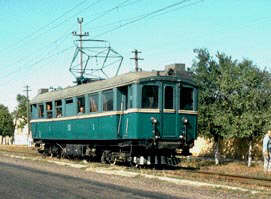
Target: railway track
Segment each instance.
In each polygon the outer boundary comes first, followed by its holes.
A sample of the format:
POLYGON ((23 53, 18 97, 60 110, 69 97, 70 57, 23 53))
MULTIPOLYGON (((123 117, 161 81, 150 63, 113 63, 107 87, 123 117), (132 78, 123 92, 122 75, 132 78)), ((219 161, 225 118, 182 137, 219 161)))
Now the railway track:
POLYGON ((176 176, 184 176, 186 172, 190 176, 195 177, 199 180, 202 179, 206 181, 206 179, 215 182, 221 182, 226 183, 231 185, 234 184, 242 185, 251 187, 256 188, 264 188, 270 190, 271 190, 271 178, 260 177, 246 176, 241 175, 229 174, 214 172, 203 171, 187 170, 183 171, 185 170, 177 169, 179 170, 171 171, 167 171, 168 174, 176 176))
POLYGON ((204 171, 197 171, 196 173, 200 174, 201 175, 207 175, 217 177, 225 180, 234 182, 238 181, 237 183, 245 184, 247 185, 251 185, 268 188, 269 189, 271 189, 271 179, 260 177, 254 177, 248 176, 236 175, 220 173, 216 173, 204 171))

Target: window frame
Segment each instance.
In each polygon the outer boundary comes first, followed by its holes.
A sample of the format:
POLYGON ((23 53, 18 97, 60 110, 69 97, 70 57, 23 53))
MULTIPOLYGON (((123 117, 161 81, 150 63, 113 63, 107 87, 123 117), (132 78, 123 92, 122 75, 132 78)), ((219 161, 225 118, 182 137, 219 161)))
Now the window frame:
POLYGON ((176 85, 174 84, 175 85, 171 84, 164 84, 163 89, 163 109, 166 110, 171 110, 169 111, 175 110, 176 106, 176 85), (166 89, 167 87, 172 88, 172 104, 171 102, 172 106, 170 107, 166 107, 167 98, 165 97, 167 96, 166 93, 166 89))
POLYGON ((88 95, 89 105, 89 113, 95 113, 99 112, 99 94, 97 91, 96 93, 92 93, 88 95), (91 101, 91 97, 97 97, 97 99, 96 103, 97 101, 96 105, 97 111, 91 111, 91 106, 92 108, 91 101))
POLYGON ((77 114, 85 114, 86 112, 86 100, 84 95, 81 95, 76 97, 77 114), (83 108, 82 110, 81 112, 81 108, 83 108), (80 104, 81 103, 83 104, 80 104))
MULTIPOLYGON (((160 85, 154 84, 143 84, 141 88, 141 96, 140 107, 143 109, 159 109, 159 105, 160 101, 159 96, 160 91, 159 91, 160 89, 160 85), (148 106, 143 106, 144 104, 143 100, 144 101, 145 96, 142 95, 144 94, 143 91, 144 87, 156 87, 157 89, 157 94, 156 99, 157 97, 156 105, 154 107, 148 106)), ((153 104, 155 104, 155 100, 154 98, 153 104)), ((146 102, 144 103, 147 103, 147 99, 146 102)))
POLYGON ((103 112, 112 111, 114 110, 114 94, 113 89, 108 89, 110 90, 106 90, 102 91, 101 95, 102 99, 102 110, 103 112), (109 111, 108 106, 106 110, 105 109, 105 95, 107 94, 110 93, 112 94, 112 98, 110 100, 107 101, 110 101, 112 99, 112 105, 110 104, 112 107, 113 108, 109 107, 111 108, 109 111))
POLYGON ((194 100, 195 96, 194 97, 195 93, 195 88, 193 86, 185 85, 181 85, 180 89, 179 104, 179 110, 192 111, 194 111, 195 107, 195 98, 194 100), (191 93, 191 98, 192 102, 188 105, 190 106, 189 108, 185 108, 188 104, 189 103, 184 104, 183 101, 184 97, 183 99, 184 94, 183 93, 183 89, 191 89, 190 95, 191 93))

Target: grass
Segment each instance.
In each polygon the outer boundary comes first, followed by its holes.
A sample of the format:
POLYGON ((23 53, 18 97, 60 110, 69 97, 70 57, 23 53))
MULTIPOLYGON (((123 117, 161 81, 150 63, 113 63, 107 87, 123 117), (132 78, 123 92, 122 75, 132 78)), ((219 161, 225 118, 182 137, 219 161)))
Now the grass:
POLYGON ((233 160, 229 161, 225 161, 218 165, 215 165, 215 161, 209 158, 208 159, 202 158, 186 158, 185 160, 184 158, 180 164, 181 167, 186 168, 192 168, 197 169, 201 171, 205 171, 219 173, 235 175, 249 176, 252 177, 262 177, 266 178, 271 179, 271 172, 270 174, 264 173, 263 168, 263 163, 262 161, 254 162, 251 167, 248 167, 246 161, 233 160))

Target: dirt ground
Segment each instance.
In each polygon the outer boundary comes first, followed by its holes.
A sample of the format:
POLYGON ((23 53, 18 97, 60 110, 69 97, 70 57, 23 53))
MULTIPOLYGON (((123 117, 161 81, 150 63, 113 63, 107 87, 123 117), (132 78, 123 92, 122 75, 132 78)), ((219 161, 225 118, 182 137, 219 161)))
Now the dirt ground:
MULTIPOLYGON (((187 179, 194 183, 201 182, 234 186, 238 187, 238 184, 235 184, 221 181, 211 180, 197 174, 186 172, 191 169, 198 170, 223 173, 240 175, 261 176, 266 177, 262 171, 262 164, 255 163, 251 168, 248 168, 244 162, 226 162, 218 166, 215 166, 212 160, 191 157, 189 158, 185 158, 181 164, 181 168, 175 170, 139 169, 120 166, 106 165, 98 163, 87 163, 81 160, 69 160, 65 159, 60 161, 78 164, 82 164, 85 168, 77 169, 73 169, 74 172, 84 171, 86 166, 90 171, 97 171, 101 169, 105 172, 109 171, 114 173, 126 171, 133 173, 140 173, 140 176, 149 175, 158 176, 167 178, 176 172, 178 173, 179 178, 173 175, 175 179, 187 179)), ((201 196, 206 196, 205 198, 256 198, 270 198, 271 192, 270 190, 263 190, 255 189, 258 193, 255 195, 249 191, 254 190, 252 186, 244 187, 247 191, 240 191, 232 189, 222 188, 189 186, 188 184, 184 185, 175 185, 171 183, 165 186, 167 183, 161 181, 163 189, 166 187, 171 187, 167 192, 174 190, 181 190, 188 193, 194 193, 198 196, 190 198, 204 198, 201 196)), ((31 157, 40 159, 41 155, 36 152, 33 148, 21 146, 14 146, 0 145, 0 150, 1 154, 11 154, 22 157, 31 157)), ((131 179, 139 179, 140 182, 147 181, 141 188, 148 187, 146 184, 160 182, 160 180, 148 180, 148 178, 136 177, 131 179)), ((46 165, 50 162, 61 162, 55 158, 51 158, 47 157, 45 162, 42 160, 42 164, 34 163, 29 163, 29 165, 46 165)), ((125 177, 118 176, 120 177, 114 177, 118 183, 120 179, 128 179, 125 177)), ((61 171, 64 169, 71 169, 71 167, 62 166, 61 171)), ((133 182, 133 180, 129 180, 123 184, 127 184, 133 182)), ((13 162, 19 162, 15 158, 13 162)), ((48 166, 52 170, 54 170, 52 166, 48 166)), ((139 186, 138 182, 135 182, 137 187, 139 186)), ((107 176, 113 178, 111 174, 107 176)), ((157 191, 161 185, 157 186, 157 191)), ((101 175, 98 171, 97 176, 101 175)), ((173 194, 179 195, 177 192, 173 194)))
MULTIPOLYGON (((233 160, 222 160, 222 163, 219 165, 215 165, 214 160, 210 158, 190 157, 185 157, 187 158, 182 158, 182 160, 179 166, 180 166, 185 169, 193 169, 203 171, 213 172, 227 174, 247 176, 256 177, 261 177, 271 179, 271 173, 269 174, 264 172, 263 169, 263 161, 253 161, 253 163, 251 167, 247 167, 247 162, 243 161, 233 160)), ((41 156, 37 152, 33 147, 22 146, 8 145, 0 145, 0 151, 12 152, 18 154, 26 154, 29 156, 41 156)))

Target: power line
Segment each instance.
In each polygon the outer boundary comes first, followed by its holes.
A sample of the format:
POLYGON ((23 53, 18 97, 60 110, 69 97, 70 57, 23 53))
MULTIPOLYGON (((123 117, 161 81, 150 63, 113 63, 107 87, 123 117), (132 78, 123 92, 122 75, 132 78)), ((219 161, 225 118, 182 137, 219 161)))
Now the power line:
MULTIPOLYGON (((130 2, 132 3, 126 3, 130 1, 131 0, 126 0, 115 6, 112 8, 105 11, 100 15, 89 22, 88 23, 95 21, 99 19, 103 16, 104 16, 110 12, 118 8, 125 7, 132 4, 136 3, 140 0, 134 1, 130 2)), ((61 39, 62 38, 64 38, 63 42, 64 41, 69 38, 67 37, 70 33, 71 32, 67 30, 66 32, 65 30, 65 34, 61 35, 62 36, 58 38, 52 42, 51 42, 44 47, 40 49, 36 50, 36 52, 40 52, 39 51, 44 49, 48 46, 51 46, 51 44, 55 43, 61 39), (67 31, 68 33, 68 34, 66 33, 67 31)), ((53 21, 49 24, 46 25, 48 26, 62 17, 80 5, 77 4, 76 6, 69 10, 53 21)), ((63 23, 58 24, 45 32, 43 32, 43 34, 48 32, 59 26, 63 24, 67 21, 67 19, 62 22, 63 23)), ((100 2, 98 1, 103 1, 101 0, 97 0, 85 8, 83 10, 87 9, 93 6, 100 2)), ((24 57, 20 59, 9 65, 13 65, 26 59, 24 57)), ((79 12, 68 18, 69 19, 77 15, 79 12)), ((41 35, 40 33, 37 37, 41 35)), ((84 1, 80 3, 82 4, 84 1)), ((81 8, 80 13, 82 10, 82 9, 81 8)))
MULTIPOLYGON (((96 37, 100 36, 118 29, 128 25, 139 21, 154 15, 155 14, 159 13, 164 11, 178 6, 187 2, 192 1, 190 0, 182 0, 164 7, 140 16, 136 17, 132 20, 125 23, 125 24, 115 28, 107 31, 95 36, 96 37)), ((40 63, 49 58, 51 58, 58 55, 63 53, 68 50, 72 48, 74 46, 67 48, 55 54, 48 56, 42 58, 35 62, 30 65, 28 65, 28 67, 31 66, 31 67, 40 63)), ((1 78, 5 78, 8 77, 17 72, 17 70, 12 72, 7 75, 1 77, 1 78)), ((126 2, 128 1, 123 1, 126 2)))
POLYGON ((126 0, 122 2, 114 7, 104 11, 103 13, 93 19, 86 23, 86 25, 99 19, 107 15, 113 11, 118 9, 122 7, 125 7, 132 4, 136 2, 137 3, 141 0, 137 0, 130 3, 126 3, 130 1, 131 0, 126 0))
POLYGON ((17 46, 21 44, 41 31, 54 23, 65 16, 66 15, 72 11, 86 2, 88 0, 85 0, 81 1, 81 2, 77 4, 73 7, 65 12, 61 15, 53 20, 47 24, 41 27, 37 30, 26 36, 12 45, 8 47, 1 50, 0 49, 0 53, 5 50, 10 49, 8 50, 12 49, 17 46))
POLYGON ((106 34, 114 31, 129 25, 137 22, 147 18, 153 15, 161 12, 175 7, 190 1, 192 0, 183 0, 178 2, 177 2, 164 7, 151 12, 147 13, 143 15, 141 15, 137 18, 131 21, 117 27, 104 32, 95 36, 95 37, 99 37, 106 34))
MULTIPOLYGON (((62 54, 67 51, 73 48, 75 46, 70 46, 70 47, 63 49, 59 51, 58 52, 51 55, 49 55, 40 59, 36 61, 31 64, 28 65, 28 67, 32 67, 46 60, 59 55, 62 54)), ((16 70, 6 75, 0 76, 0 78, 1 80, 6 78, 18 72, 18 70, 16 70)), ((1 84, 0 86, 1 88, 1 84)))

